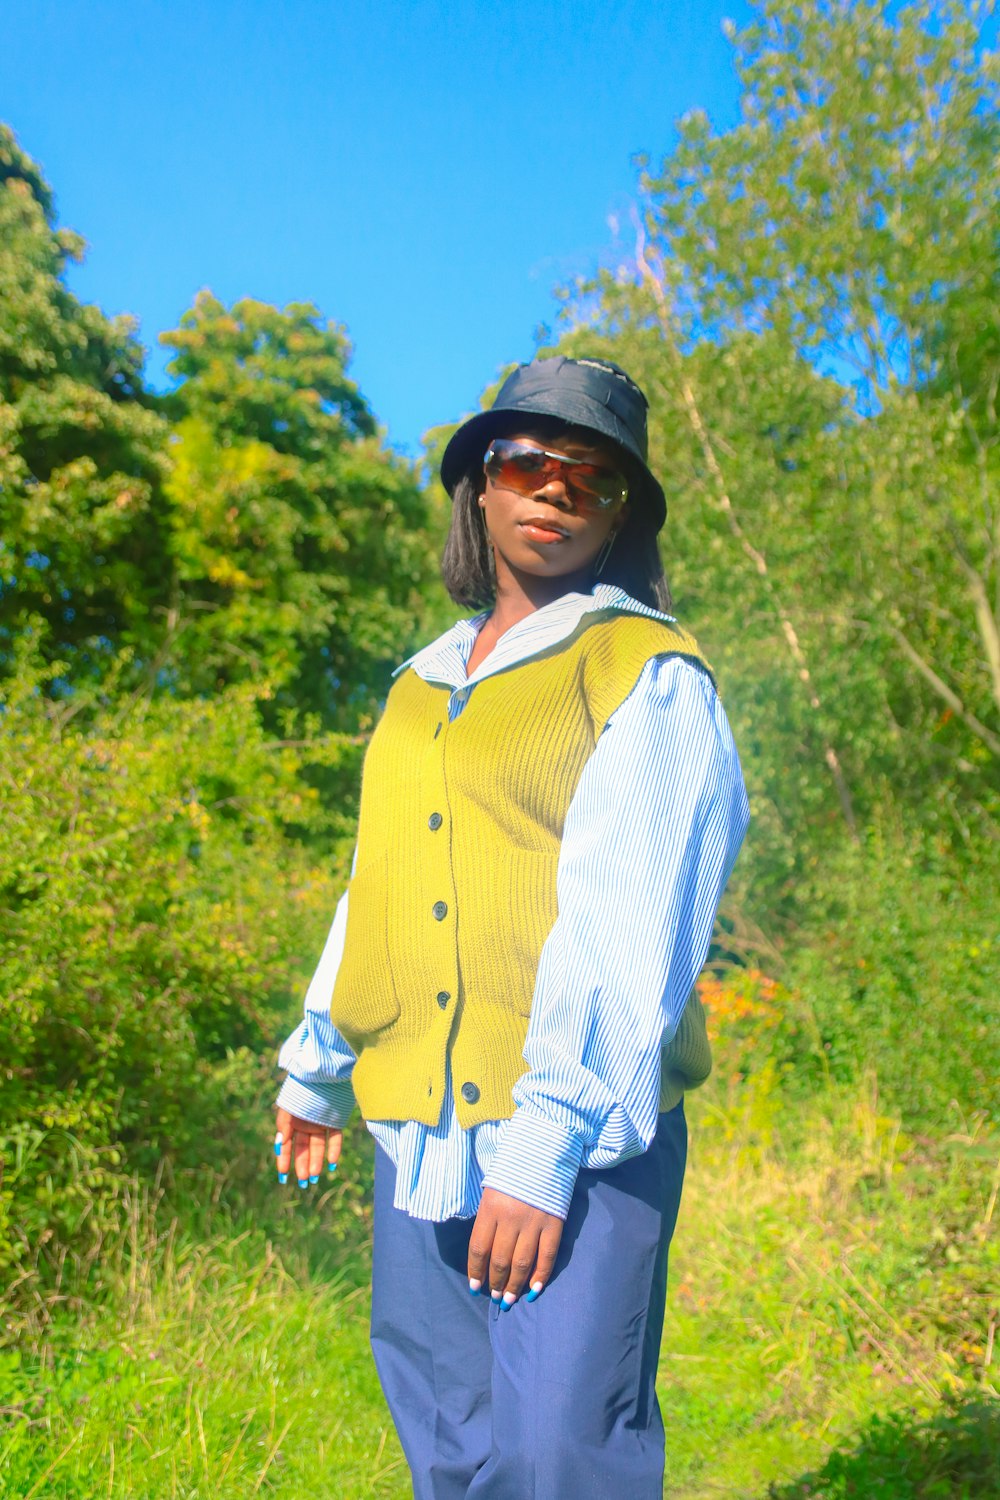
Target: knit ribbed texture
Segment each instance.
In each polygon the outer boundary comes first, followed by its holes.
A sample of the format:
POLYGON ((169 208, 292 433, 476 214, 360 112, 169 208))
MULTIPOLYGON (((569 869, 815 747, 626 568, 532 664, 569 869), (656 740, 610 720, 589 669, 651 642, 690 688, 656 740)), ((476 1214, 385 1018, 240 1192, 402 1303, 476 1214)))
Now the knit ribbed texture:
MULTIPOLYGON (((579 777, 606 722, 630 692, 649 658, 676 653, 706 666, 692 637, 657 620, 618 614, 590 616, 577 635, 554 650, 480 681, 465 712, 448 722, 448 689, 408 671, 395 682, 367 755, 363 776, 356 873, 351 884, 344 952, 333 993, 330 1017, 358 1054, 352 1083, 364 1117, 437 1123, 450 1056, 457 1116, 463 1128, 513 1115, 512 1087, 526 1068, 522 1053, 540 953, 557 915, 556 878, 563 823, 579 777)), ((664 1108, 708 1075, 710 1058, 701 1007, 694 996, 663 1059, 664 1108)))

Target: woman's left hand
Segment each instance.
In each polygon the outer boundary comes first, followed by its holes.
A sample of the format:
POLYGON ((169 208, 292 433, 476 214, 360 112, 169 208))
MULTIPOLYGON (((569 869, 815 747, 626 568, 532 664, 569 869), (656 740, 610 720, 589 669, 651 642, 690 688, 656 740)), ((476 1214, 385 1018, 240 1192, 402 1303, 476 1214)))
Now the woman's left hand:
POLYGON ((487 1281, 492 1293, 502 1297, 502 1307, 511 1307, 530 1282, 529 1301, 537 1297, 551 1276, 563 1231, 563 1220, 498 1191, 485 1187, 470 1240, 468 1263, 470 1290, 478 1293, 487 1281))

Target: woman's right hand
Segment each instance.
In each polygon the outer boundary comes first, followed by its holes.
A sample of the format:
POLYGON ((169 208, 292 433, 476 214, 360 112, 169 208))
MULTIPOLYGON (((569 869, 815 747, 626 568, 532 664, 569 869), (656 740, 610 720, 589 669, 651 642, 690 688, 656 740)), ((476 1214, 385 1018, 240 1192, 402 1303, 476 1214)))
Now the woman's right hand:
POLYGON ((343 1135, 342 1130, 329 1127, 294 1116, 281 1107, 276 1111, 276 1132, 274 1145, 279 1182, 285 1182, 293 1159, 298 1186, 303 1189, 318 1182, 325 1163, 329 1177, 335 1173, 341 1152, 343 1135))

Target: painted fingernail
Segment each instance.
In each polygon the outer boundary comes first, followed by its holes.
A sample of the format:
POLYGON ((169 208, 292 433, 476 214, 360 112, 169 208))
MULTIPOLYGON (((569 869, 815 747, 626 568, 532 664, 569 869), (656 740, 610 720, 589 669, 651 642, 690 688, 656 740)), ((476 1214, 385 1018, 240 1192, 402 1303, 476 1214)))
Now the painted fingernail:
POLYGON ((501 1300, 501 1293, 498 1291, 492 1289, 491 1294, 492 1300, 496 1302, 501 1300))
POLYGON ((469 1291, 471 1296, 477 1296, 481 1293, 482 1284, 481 1279, 471 1278, 469 1280, 469 1291))
POLYGON ((536 1300, 541 1295, 543 1288, 543 1283, 537 1282, 532 1284, 530 1289, 526 1296, 526 1301, 530 1303, 536 1300))
POLYGON ((287 1183, 288 1177, 288 1173, 287 1172, 283 1173, 279 1173, 278 1178, 279 1184, 283 1185, 287 1183))
POLYGON ((300 1189, 306 1189, 308 1186, 308 1179, 298 1179, 298 1185, 300 1189))
POLYGON ((310 1175, 309 1180, 310 1185, 316 1185, 319 1180, 319 1174, 315 1175, 310 1175))
POLYGON ((275 1135, 274 1148, 275 1155, 280 1155, 283 1142, 283 1137, 280 1132, 275 1135))
POLYGON ((501 1304, 501 1310, 509 1310, 513 1306, 517 1299, 515 1294, 508 1292, 504 1294, 501 1304))
POLYGON ((338 1167, 338 1163, 332 1162, 327 1164, 327 1171, 330 1176, 336 1173, 338 1167))

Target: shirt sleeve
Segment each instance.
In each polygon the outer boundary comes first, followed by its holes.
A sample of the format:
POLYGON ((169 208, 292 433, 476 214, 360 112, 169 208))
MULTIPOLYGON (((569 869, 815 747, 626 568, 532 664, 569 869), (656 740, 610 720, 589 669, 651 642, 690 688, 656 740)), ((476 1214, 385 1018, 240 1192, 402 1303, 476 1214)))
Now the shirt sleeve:
POLYGON ((330 1020, 330 999, 343 952, 349 894, 345 891, 338 904, 323 952, 305 997, 303 1020, 281 1047, 277 1064, 288 1072, 278 1095, 277 1104, 300 1118, 331 1127, 341 1128, 351 1113, 354 1103, 351 1075, 356 1058, 352 1050, 330 1020))
POLYGON ((663 657, 648 662, 628 699, 612 715, 581 777, 567 814, 557 873, 558 914, 540 958, 524 1052, 528 1067, 514 1088, 515 1111, 484 1174, 484 1184, 565 1219, 580 1167, 607 1169, 649 1148, 657 1126, 661 1047, 671 1040, 707 954, 717 908, 747 828, 749 807, 738 757, 724 711, 708 675, 680 657, 663 657))

